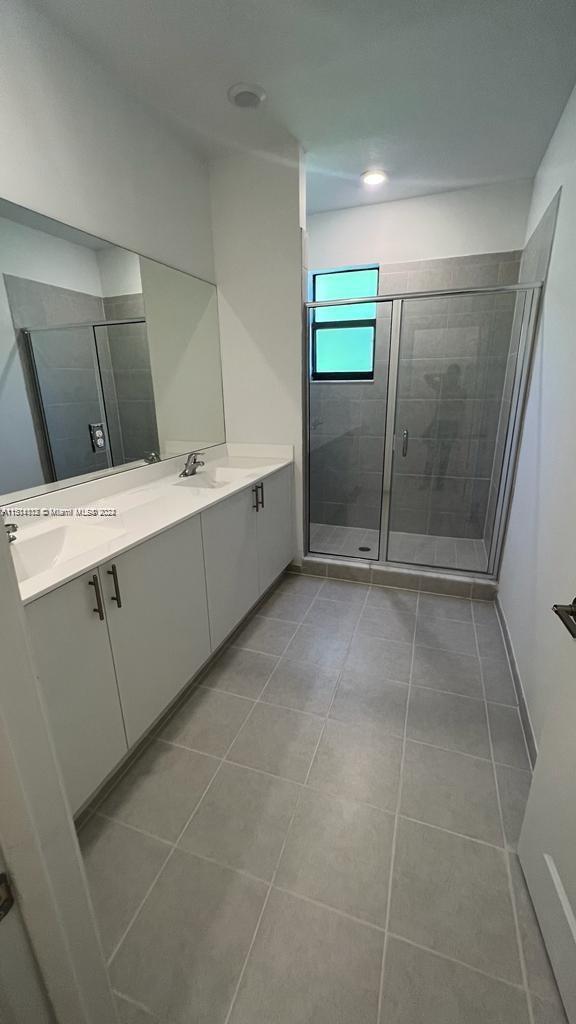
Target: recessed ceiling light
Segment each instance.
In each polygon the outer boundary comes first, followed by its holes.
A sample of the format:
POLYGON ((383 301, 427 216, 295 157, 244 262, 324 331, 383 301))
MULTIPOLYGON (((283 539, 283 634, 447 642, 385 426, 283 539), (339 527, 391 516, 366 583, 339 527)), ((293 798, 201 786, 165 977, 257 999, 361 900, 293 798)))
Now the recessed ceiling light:
POLYGON ((377 186, 383 184, 388 180, 385 172, 379 169, 369 169, 362 173, 361 177, 363 184, 369 187, 377 186))
POLYGON ((237 83, 228 89, 228 100, 235 106, 242 109, 256 109, 264 103, 266 96, 264 89, 257 85, 242 83, 237 83))

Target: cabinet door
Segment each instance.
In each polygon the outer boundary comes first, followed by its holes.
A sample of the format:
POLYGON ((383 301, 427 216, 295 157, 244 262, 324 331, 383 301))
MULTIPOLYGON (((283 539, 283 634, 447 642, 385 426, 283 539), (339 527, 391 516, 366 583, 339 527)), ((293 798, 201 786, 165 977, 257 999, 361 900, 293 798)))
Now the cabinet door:
POLYGON ((97 604, 92 572, 88 573, 29 604, 26 609, 36 664, 66 789, 73 812, 77 811, 126 753, 127 746, 107 626, 94 610, 97 604))
POLYGON ((257 600, 259 594, 257 544, 256 535, 258 514, 255 508, 255 490, 250 488, 228 498, 202 513, 202 523, 211 636, 213 649, 220 645, 257 600))
POLYGON ((260 487, 261 493, 264 504, 260 508, 257 521, 258 531, 259 583, 261 593, 266 590, 291 561, 294 555, 294 541, 292 497, 292 467, 287 467, 264 479, 260 487))
POLYGON ((196 516, 123 553, 100 568, 111 642, 129 746, 133 745, 162 712, 210 655, 210 646, 200 520, 196 516))

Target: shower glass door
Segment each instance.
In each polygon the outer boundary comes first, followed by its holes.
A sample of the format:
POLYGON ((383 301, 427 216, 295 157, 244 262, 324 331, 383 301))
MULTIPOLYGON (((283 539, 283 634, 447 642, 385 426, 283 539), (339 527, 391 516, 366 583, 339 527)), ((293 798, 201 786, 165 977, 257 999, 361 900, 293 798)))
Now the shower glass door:
POLYGON ((493 292, 403 299, 399 325, 393 435, 389 443, 390 477, 385 558, 389 561, 472 572, 489 572, 495 529, 502 502, 503 473, 518 386, 517 364, 532 302, 532 292, 493 292))

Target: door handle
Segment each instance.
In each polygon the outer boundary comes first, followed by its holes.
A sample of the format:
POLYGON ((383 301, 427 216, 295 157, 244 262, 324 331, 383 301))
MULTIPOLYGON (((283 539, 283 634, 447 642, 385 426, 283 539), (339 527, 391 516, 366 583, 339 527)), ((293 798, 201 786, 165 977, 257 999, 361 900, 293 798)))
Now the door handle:
POLYGON ((111 569, 107 570, 107 574, 112 576, 114 587, 114 595, 112 595, 111 600, 116 602, 118 608, 122 608, 122 601, 119 586, 117 570, 116 564, 111 564, 111 569))
POLYGON ((402 433, 402 457, 406 457, 408 451, 409 437, 409 432, 406 428, 402 433))
POLYGON ((576 639, 576 596, 570 605, 561 605, 555 604, 552 609, 562 622, 573 638, 576 639))
POLYGON ((255 485, 252 487, 252 491, 255 501, 255 502, 252 506, 253 509, 257 511, 259 509, 258 486, 259 485, 255 485))
POLYGON ((92 610, 99 615, 100 622, 104 620, 104 611, 98 576, 97 574, 93 574, 92 579, 88 581, 89 585, 95 587, 96 607, 92 610))
POLYGON ((260 494, 260 508, 264 508, 264 489, 263 482, 261 482, 256 486, 259 490, 260 494))

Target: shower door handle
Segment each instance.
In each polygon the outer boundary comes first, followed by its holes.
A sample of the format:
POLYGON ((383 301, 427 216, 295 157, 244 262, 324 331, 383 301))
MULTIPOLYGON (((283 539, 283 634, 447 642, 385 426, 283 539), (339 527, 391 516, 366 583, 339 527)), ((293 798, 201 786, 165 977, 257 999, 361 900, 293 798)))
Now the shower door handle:
POLYGON ((402 433, 402 457, 406 457, 408 452, 409 436, 409 432, 406 428, 402 433))

